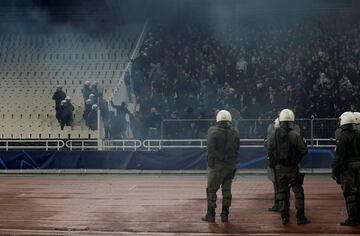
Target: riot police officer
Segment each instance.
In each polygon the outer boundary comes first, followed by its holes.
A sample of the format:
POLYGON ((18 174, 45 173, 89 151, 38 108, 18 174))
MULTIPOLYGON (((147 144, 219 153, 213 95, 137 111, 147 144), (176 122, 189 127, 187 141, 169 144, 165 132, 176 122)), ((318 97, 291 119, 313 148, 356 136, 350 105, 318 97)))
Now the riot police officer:
POLYGON ((229 208, 231 204, 232 195, 231 192, 231 186, 236 170, 236 166, 239 147, 239 136, 235 129, 231 127, 232 118, 230 113, 226 110, 222 110, 217 113, 216 120, 216 126, 211 127, 208 131, 208 140, 207 144, 208 154, 207 160, 208 168, 207 197, 207 214, 201 219, 204 221, 211 222, 215 222, 215 213, 217 194, 218 189, 221 187, 223 196, 222 203, 221 222, 228 222, 229 208))
POLYGON ((269 139, 268 148, 268 154, 270 162, 275 169, 276 173, 278 187, 277 198, 279 202, 279 207, 281 212, 282 224, 288 224, 290 218, 289 214, 290 202, 290 188, 292 189, 295 195, 295 206, 297 210, 297 224, 307 224, 311 222, 305 217, 304 206, 304 197, 303 180, 304 174, 299 173, 299 165, 302 159, 308 152, 307 146, 301 136, 297 132, 293 130, 295 118, 294 113, 288 109, 283 109, 279 115, 280 127, 273 133, 269 139))
MULTIPOLYGON (((269 180, 273 183, 274 195, 274 205, 270 208, 267 210, 272 211, 279 211, 279 205, 278 201, 276 197, 277 189, 278 186, 277 185, 276 174, 273 167, 272 166, 269 161, 268 165, 267 170, 269 180)), ((267 129, 267 136, 265 140, 264 145, 266 148, 268 145, 268 141, 271 136, 275 131, 275 129, 279 128, 279 118, 276 118, 273 123, 269 124, 268 128, 267 129)))
POLYGON ((355 128, 356 118, 352 112, 344 112, 340 117, 340 133, 336 141, 335 157, 332 163, 332 178, 336 180, 341 186, 345 200, 348 215, 348 219, 344 220, 340 225, 347 226, 355 226, 360 224, 360 138, 359 131, 355 128))
POLYGON ((55 109, 58 114, 59 111, 61 106, 61 102, 66 98, 66 94, 65 93, 62 89, 62 86, 60 85, 58 85, 56 90, 52 97, 52 98, 55 102, 55 109))

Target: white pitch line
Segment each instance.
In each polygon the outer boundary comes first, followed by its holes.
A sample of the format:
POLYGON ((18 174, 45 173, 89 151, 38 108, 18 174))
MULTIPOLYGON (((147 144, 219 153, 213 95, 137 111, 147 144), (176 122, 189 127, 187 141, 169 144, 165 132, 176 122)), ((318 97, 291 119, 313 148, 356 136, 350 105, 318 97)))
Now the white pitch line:
POLYGON ((128 189, 130 191, 136 188, 137 186, 138 185, 134 185, 128 189))

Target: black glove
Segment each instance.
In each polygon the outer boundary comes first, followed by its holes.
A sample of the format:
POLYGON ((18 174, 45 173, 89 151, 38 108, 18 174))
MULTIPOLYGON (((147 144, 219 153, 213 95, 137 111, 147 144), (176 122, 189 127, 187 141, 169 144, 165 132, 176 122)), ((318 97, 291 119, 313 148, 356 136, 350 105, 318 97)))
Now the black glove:
POLYGON ((332 173, 332 179, 334 179, 335 180, 337 184, 341 184, 341 181, 339 175, 338 175, 334 173, 332 173))

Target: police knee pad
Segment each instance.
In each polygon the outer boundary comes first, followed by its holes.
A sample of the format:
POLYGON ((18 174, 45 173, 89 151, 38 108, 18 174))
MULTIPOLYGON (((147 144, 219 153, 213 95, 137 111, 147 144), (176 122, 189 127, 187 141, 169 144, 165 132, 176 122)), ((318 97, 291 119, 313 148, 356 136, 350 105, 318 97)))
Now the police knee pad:
POLYGON ((289 199, 288 195, 289 196, 290 195, 286 192, 277 192, 276 195, 276 199, 279 201, 281 201, 289 199))
POLYGON ((223 199, 226 200, 231 200, 232 198, 232 194, 230 193, 226 194, 223 194, 223 199))
POLYGON ((216 201, 217 197, 216 192, 212 191, 210 188, 210 191, 208 187, 206 190, 207 194, 207 198, 210 200, 216 201))
POLYGON ((298 186, 300 187, 294 189, 295 198, 298 199, 304 199, 304 188, 303 190, 302 186, 298 186))

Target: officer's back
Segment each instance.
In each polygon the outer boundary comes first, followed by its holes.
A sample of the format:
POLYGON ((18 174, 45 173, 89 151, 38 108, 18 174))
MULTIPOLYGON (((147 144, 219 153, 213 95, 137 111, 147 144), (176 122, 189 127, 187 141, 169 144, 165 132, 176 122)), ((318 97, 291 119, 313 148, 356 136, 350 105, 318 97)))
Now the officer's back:
POLYGON ((211 127, 208 131, 208 145, 207 143, 208 151, 208 156, 209 166, 217 164, 225 164, 236 165, 237 154, 239 145, 239 138, 236 130, 225 123, 218 122, 220 123, 215 126, 211 127))

